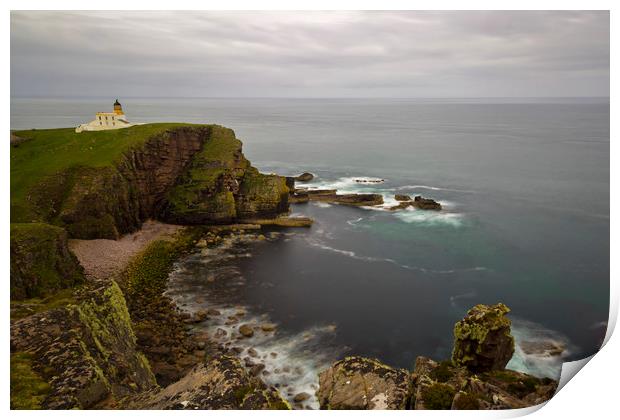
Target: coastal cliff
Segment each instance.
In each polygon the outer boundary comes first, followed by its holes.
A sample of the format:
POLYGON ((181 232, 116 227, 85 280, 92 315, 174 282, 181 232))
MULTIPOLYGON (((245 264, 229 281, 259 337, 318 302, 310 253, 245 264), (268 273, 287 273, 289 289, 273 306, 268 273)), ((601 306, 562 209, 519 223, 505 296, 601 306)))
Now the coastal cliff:
POLYGON ((241 143, 231 129, 214 125, 162 124, 147 124, 122 130, 76 134, 65 129, 24 131, 16 133, 23 141, 12 146, 12 185, 11 222, 42 222, 64 227, 72 238, 89 239, 99 238, 116 239, 121 235, 137 230, 145 219, 152 218, 182 224, 229 223, 241 218, 258 217, 274 217, 288 210, 288 190, 284 177, 260 174, 243 155, 241 143))

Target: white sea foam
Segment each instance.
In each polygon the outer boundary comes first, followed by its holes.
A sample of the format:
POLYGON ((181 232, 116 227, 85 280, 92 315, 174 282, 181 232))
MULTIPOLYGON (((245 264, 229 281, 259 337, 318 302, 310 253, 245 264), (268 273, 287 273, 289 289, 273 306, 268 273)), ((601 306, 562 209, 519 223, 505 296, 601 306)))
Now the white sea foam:
POLYGON ((312 182, 305 185, 310 189, 337 189, 339 193, 352 193, 371 192, 371 191, 385 182, 386 181, 379 178, 360 176, 358 177, 342 177, 335 181, 330 181, 312 182), (357 182, 362 181, 364 182, 357 182))
POLYGON ((340 249, 332 247, 312 237, 307 237, 306 240, 310 245, 321 249, 327 251, 343 255, 357 260, 369 262, 380 262, 394 264, 404 269, 426 273, 441 274, 450 274, 474 271, 485 271, 489 268, 479 266, 466 268, 444 269, 435 269, 413 266, 402 264, 393 259, 360 255, 353 251, 340 249))
POLYGON ((470 193, 474 193, 476 192, 472 190, 454 189, 448 188, 438 187, 423 185, 404 185, 406 186, 402 186, 395 188, 398 190, 418 190, 422 189, 436 191, 446 191, 453 192, 470 193))
POLYGON ((457 307, 457 301, 461 299, 467 299, 472 298, 476 296, 476 292, 472 290, 472 291, 467 292, 462 294, 451 296, 450 297, 450 303, 452 307, 457 307))
MULTIPOLYGON (((229 257, 245 257, 248 253, 241 249, 232 248, 240 240, 225 240, 221 246, 211 249, 206 253, 198 252, 192 255, 186 263, 207 268, 207 278, 201 279, 177 262, 170 276, 166 295, 171 297, 178 306, 191 313, 208 309, 217 309, 220 315, 210 315, 207 320, 194 325, 195 330, 207 332, 212 340, 227 348, 239 348, 239 359, 247 360, 246 364, 262 364, 266 367, 261 373, 261 378, 269 385, 277 387, 283 397, 288 399, 295 407, 294 396, 302 392, 308 393, 311 397, 303 403, 303 408, 320 408, 315 393, 318 388, 318 374, 327 367, 335 359, 339 358, 344 350, 332 344, 336 331, 336 325, 319 325, 308 328, 296 334, 290 334, 276 326, 275 331, 263 331, 259 326, 272 323, 266 314, 260 315, 254 312, 251 308, 234 304, 228 294, 236 288, 243 287, 245 280, 229 257), (243 323, 256 326, 254 335, 248 339, 240 336, 238 329, 243 323)), ((267 283, 264 287, 274 287, 267 283)))
POLYGON ((312 201, 312 204, 318 207, 323 208, 328 208, 333 206, 330 203, 317 201, 312 201))
POLYGON ((349 220, 348 219, 346 223, 352 226, 355 226, 365 218, 362 217, 360 217, 355 219, 349 220))
MULTIPOLYGON (((416 212, 415 208, 393 211, 391 208, 400 204, 395 198, 395 190, 405 190, 426 189, 438 191, 446 191, 473 192, 473 191, 453 189, 420 185, 410 185, 393 188, 382 188, 381 184, 385 181, 379 178, 361 177, 342 177, 335 181, 314 182, 306 185, 310 189, 335 189, 342 194, 368 193, 381 194, 383 198, 383 204, 374 206, 363 206, 364 209, 387 212, 391 212, 403 221, 409 223, 431 225, 447 225, 457 227, 462 225, 462 215, 457 213, 443 211, 439 212, 421 211, 416 212), (358 180, 371 181, 382 181, 380 182, 357 182, 358 180)), ((437 200, 444 210, 454 210, 458 205, 452 201, 441 199, 437 200)), ((331 204, 319 202, 312 203, 320 207, 329 207, 331 204)))
POLYGON ((532 322, 519 319, 513 317, 511 332, 515 338, 515 352, 512 358, 508 363, 507 368, 526 373, 539 377, 548 377, 554 379, 558 379, 561 372, 562 363, 578 350, 570 341, 567 337, 556 331, 547 328, 539 324, 532 322), (532 342, 546 342, 561 346, 566 350, 560 355, 536 354, 526 354, 521 347, 521 343, 525 341, 532 342))
POLYGON ((463 215, 458 213, 453 213, 441 211, 427 211, 408 208, 394 213, 396 217, 407 223, 411 223, 430 226, 446 225, 447 226, 460 227, 464 224, 463 215))

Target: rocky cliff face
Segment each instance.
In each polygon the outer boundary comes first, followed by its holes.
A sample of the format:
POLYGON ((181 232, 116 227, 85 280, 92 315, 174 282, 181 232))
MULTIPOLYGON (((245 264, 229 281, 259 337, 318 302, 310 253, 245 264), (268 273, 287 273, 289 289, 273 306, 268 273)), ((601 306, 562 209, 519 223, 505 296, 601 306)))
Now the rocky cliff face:
POLYGON ((514 340, 510 333, 510 320, 505 316, 510 310, 502 303, 492 306, 478 305, 471 309, 463 320, 455 324, 455 340, 453 360, 437 362, 425 357, 417 357, 413 374, 386 366, 375 360, 357 357, 347 358, 334 364, 331 368, 320 374, 320 387, 318 392, 321 408, 338 409, 380 409, 404 408, 421 410, 430 409, 505 409, 522 408, 542 403, 552 398, 558 383, 548 378, 538 378, 504 368, 514 352, 514 340))
POLYGON ((11 299, 41 298, 61 289, 70 288, 85 281, 83 270, 76 258, 69 250, 67 246, 67 232, 61 228, 41 223, 21 223, 19 224, 11 224, 10 239, 11 264, 10 273, 11 299))
MULTIPOLYGON (((24 375, 38 377, 45 392, 38 395, 38 408, 58 409, 93 408, 106 401, 106 405, 113 405, 116 400, 141 390, 144 391, 158 386, 146 358, 136 350, 136 341, 123 295, 117 284, 112 281, 101 281, 90 285, 79 293, 75 304, 29 316, 11 324, 11 350, 12 358, 18 355, 31 361, 27 370, 11 375, 11 384, 21 382, 24 375)), ((32 395, 25 395, 33 392, 32 388, 24 388, 20 394, 12 392, 11 399, 26 400, 32 395)))
POLYGON ((137 230, 146 218, 157 218, 180 224, 227 223, 240 218, 275 216, 288 210, 288 191, 284 177, 260 174, 243 155, 241 143, 230 129, 215 125, 182 126, 165 130, 148 138, 143 145, 130 150, 116 165, 99 168, 89 167, 74 167, 45 179, 31 191, 31 197, 39 213, 52 223, 65 226, 71 237, 83 239, 103 238, 116 239, 119 235, 137 230))
POLYGON ((130 400, 127 408, 152 409, 268 409, 290 409, 288 402, 282 398, 276 389, 267 387, 264 383, 250 374, 243 367, 238 359, 224 355, 220 355, 205 363, 197 365, 183 378, 156 393, 150 392, 138 395, 130 400))
POLYGON ((232 130, 218 126, 213 126, 209 138, 202 150, 195 156, 187 169, 167 195, 167 202, 161 216, 165 221, 188 224, 227 223, 240 219, 255 217, 273 217, 288 210, 288 190, 284 176, 260 174, 243 155, 241 142, 236 138, 232 130))

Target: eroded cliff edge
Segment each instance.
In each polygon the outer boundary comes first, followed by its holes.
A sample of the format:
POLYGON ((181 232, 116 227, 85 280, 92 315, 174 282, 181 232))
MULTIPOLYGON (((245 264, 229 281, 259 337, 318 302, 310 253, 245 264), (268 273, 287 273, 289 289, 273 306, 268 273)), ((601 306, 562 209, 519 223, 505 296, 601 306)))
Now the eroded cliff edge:
MULTIPOLYGON (((241 142, 236 138, 233 130, 217 125, 166 125, 148 124, 112 133, 66 133, 61 130, 28 131, 18 133, 25 141, 15 146, 17 158, 26 157, 29 149, 34 156, 51 152, 49 159, 56 159, 53 155, 60 145, 66 147, 61 151, 74 161, 43 174, 36 168, 20 178, 27 187, 12 185, 12 189, 26 190, 11 202, 11 222, 43 222, 64 227, 72 238, 88 239, 99 238, 115 239, 139 228, 144 220, 153 218, 180 224, 204 224, 229 223, 242 218, 256 218, 274 217, 288 210, 288 190, 284 177, 261 174, 243 155, 241 142), (98 152, 107 158, 85 157, 98 152), (78 149, 92 143, 89 150, 78 149), (109 153, 110 147, 116 147, 117 152, 109 153), (73 153, 67 152, 66 148, 74 148, 73 153)), ((23 158, 24 166, 31 163, 23 158)), ((46 168, 44 160, 41 167, 46 168)))

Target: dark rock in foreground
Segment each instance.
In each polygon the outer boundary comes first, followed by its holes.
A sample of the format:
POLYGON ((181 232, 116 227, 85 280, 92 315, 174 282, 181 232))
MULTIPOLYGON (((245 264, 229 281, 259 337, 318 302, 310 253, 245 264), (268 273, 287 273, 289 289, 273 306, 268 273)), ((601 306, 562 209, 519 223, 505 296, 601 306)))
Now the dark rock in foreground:
POLYGON ((321 409, 406 409, 409 396, 411 394, 409 373, 403 369, 395 369, 385 365, 374 359, 359 357, 348 357, 336 363, 331 367, 319 375, 319 390, 317 394, 321 409))
POLYGON ((208 363, 196 365, 185 377, 156 393, 149 392, 136 397, 128 404, 128 408, 139 409, 290 409, 288 402, 283 399, 275 388, 270 388, 247 372, 237 358, 221 355, 212 359, 208 363))
MULTIPOLYGON (((114 281, 100 281, 92 285, 77 298, 78 304, 39 313, 17 321, 11 324, 11 353, 30 356, 33 372, 48 384, 48 392, 39 404, 40 408, 53 409, 94 408, 105 400, 109 401, 156 387, 156 382, 146 358, 137 350, 136 340, 123 294, 114 281)), ((11 380, 20 381, 19 376, 11 380)))
POLYGON ((557 382, 550 379, 540 379, 533 376, 510 370, 501 370, 491 371, 476 375, 463 367, 458 367, 449 361, 439 363, 424 357, 417 357, 413 377, 412 408, 419 410, 430 409, 434 410, 449 409, 465 410, 492 409, 510 409, 523 408, 545 402, 552 397, 557 386, 557 382))
POLYGON ((437 362, 425 357, 417 357, 413 374, 386 366, 375 360, 358 357, 350 357, 338 362, 320 374, 318 397, 322 409, 401 409, 405 408, 421 410, 432 409, 508 409, 523 408, 545 402, 553 396, 558 382, 547 378, 540 379, 520 372, 504 369, 514 350, 514 340, 510 333, 510 320, 505 316, 509 309, 500 303, 492 306, 478 305, 469 311, 466 317, 455 325, 455 339, 454 360, 437 362))

